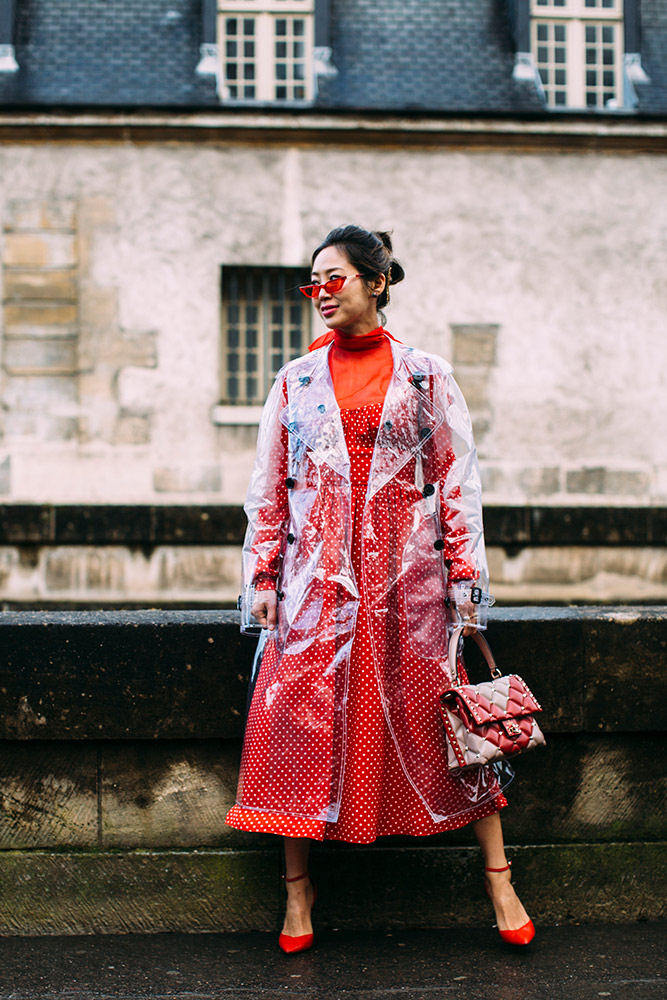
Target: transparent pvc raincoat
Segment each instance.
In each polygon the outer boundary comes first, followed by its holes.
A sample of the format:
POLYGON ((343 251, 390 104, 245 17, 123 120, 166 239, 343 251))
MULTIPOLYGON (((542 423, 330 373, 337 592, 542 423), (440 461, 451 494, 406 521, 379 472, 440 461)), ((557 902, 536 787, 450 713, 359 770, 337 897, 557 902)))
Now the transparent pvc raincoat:
POLYGON ((290 363, 280 371, 266 403, 260 427, 256 462, 245 507, 249 523, 243 550, 243 616, 247 616, 254 592, 277 587, 279 600, 276 631, 262 630, 255 662, 253 692, 248 714, 237 802, 243 808, 335 823, 340 808, 346 753, 346 715, 350 654, 360 613, 370 634, 376 677, 387 723, 406 777, 436 822, 451 817, 451 782, 459 779, 463 813, 500 793, 495 773, 487 768, 461 779, 450 778, 437 698, 448 684, 446 596, 453 584, 486 595, 488 579, 483 537, 480 481, 468 410, 447 361, 392 340, 393 372, 377 430, 361 528, 361 556, 353 567, 350 462, 328 363, 328 345, 290 363))

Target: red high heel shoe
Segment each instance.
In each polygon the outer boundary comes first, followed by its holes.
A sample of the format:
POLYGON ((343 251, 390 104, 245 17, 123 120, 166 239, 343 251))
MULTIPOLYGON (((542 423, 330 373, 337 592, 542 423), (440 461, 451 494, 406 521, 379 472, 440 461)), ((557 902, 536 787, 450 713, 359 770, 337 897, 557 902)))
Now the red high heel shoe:
MULTIPOLYGON (((500 937, 507 943, 513 945, 525 946, 531 942, 535 936, 535 927, 530 919, 518 929, 499 930, 500 937)), ((511 861, 507 865, 501 868, 492 868, 486 867, 484 872, 500 873, 511 869, 511 861)), ((485 887, 487 894, 491 898, 488 879, 485 876, 485 887)))
MULTIPOLYGON (((304 935, 292 936, 281 932, 278 942, 281 949, 287 954, 294 954, 308 949, 312 946, 314 937, 312 932, 304 935)), ((300 875, 291 878, 283 877, 286 882, 295 882, 310 877, 308 871, 300 875)), ((315 904, 317 897, 317 889, 311 878, 311 884, 313 891, 313 899, 311 907, 315 904)))

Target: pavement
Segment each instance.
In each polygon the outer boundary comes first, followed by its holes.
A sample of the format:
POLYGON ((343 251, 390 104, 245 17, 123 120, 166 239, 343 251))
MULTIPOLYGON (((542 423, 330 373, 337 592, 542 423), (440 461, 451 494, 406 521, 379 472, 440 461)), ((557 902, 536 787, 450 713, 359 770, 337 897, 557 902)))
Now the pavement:
POLYGON ((183 934, 0 938, 0 1000, 248 1000, 292 997, 298 1000, 531 1000, 592 1000, 605 996, 619 1000, 664 1000, 667 996, 667 922, 641 922, 631 924, 540 927, 532 945, 524 949, 506 947, 492 928, 378 932, 325 931, 317 935, 314 949, 295 956, 284 956, 277 946, 277 934, 256 933, 187 935, 183 934))

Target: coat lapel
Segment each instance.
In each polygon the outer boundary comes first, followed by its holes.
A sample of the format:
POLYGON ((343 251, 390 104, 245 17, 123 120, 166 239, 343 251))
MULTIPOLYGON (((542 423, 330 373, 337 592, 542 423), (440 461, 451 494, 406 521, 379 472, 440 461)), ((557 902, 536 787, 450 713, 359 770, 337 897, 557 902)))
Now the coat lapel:
MULTIPOLYGON (((430 357, 392 340, 393 374, 384 402, 381 423, 374 448, 369 480, 368 499, 391 480, 410 459, 420 451, 444 420, 444 412, 433 400, 433 368, 430 357)), ((289 366, 286 374, 288 402, 280 415, 281 420, 295 440, 307 449, 313 462, 319 466, 325 463, 349 482, 350 464, 338 405, 335 395, 328 362, 329 344, 289 366)))
POLYGON ((318 349, 289 367, 286 374, 288 402, 279 417, 295 440, 300 441, 308 451, 311 459, 318 467, 325 464, 333 469, 346 480, 350 480, 350 464, 338 405, 335 395, 328 362, 329 346, 318 349))
POLYGON ((444 420, 444 413, 433 401, 433 368, 424 355, 393 340, 391 344, 394 363, 393 375, 385 399, 380 427, 376 441, 372 460, 369 480, 368 499, 375 495, 386 483, 390 481, 409 460, 421 450, 444 420))

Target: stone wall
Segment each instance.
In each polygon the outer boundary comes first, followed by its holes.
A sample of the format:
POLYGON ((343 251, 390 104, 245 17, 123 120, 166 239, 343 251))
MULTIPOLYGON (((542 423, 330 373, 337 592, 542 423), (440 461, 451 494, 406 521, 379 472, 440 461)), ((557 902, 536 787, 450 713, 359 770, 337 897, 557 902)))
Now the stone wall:
POLYGON ((3 436, 0 442, 0 491, 8 502, 111 503, 240 502, 253 458, 255 430, 219 413, 220 271, 222 264, 303 264, 320 235, 345 219, 391 229, 408 278, 393 292, 389 326, 396 336, 450 358, 469 401, 477 433, 487 503, 667 503, 667 443, 658 430, 666 416, 664 341, 665 286, 660 266, 667 223, 663 155, 625 152, 446 148, 404 148, 361 140, 353 149, 329 145, 137 141, 23 140, 0 149, 0 206, 3 318, 3 436))
MULTIPOLYGON (((41 200, 9 201, 4 209, 2 253, 4 331, 2 357, 3 374, 4 432, 7 439, 68 440, 78 432, 79 370, 78 352, 79 342, 79 248, 75 202, 63 199, 47 202, 41 200)), ((6 460, 9 475, 12 460, 9 455, 6 460)))
MULTIPOLYGON (((234 607, 239 590, 241 547, 246 521, 241 506, 97 505, 9 505, 0 505, 0 607, 72 607, 149 606, 234 607)), ((663 602, 667 600, 667 507, 524 506, 486 506, 483 515, 493 593, 500 604, 663 602)))
MULTIPOLYGON (((134 606, 171 607, 235 607, 240 588, 241 546, 164 545, 131 547, 92 545, 0 547, 0 607, 130 607, 134 606)), ((502 604, 635 603, 667 603, 667 549, 660 547, 541 546, 509 552, 501 546, 489 546, 487 551, 494 598, 502 604)))
MULTIPOLYGON (((253 640, 240 636, 235 612, 8 613, 0 617, 0 681, 4 710, 0 719, 0 931, 5 934, 272 929, 282 909, 280 842, 277 837, 242 832, 226 826, 223 819, 234 800, 253 640)), ((665 723, 665 608, 513 609, 497 612, 488 635, 500 667, 519 671, 540 699, 548 747, 518 759, 503 822, 522 896, 537 923, 619 922, 664 916, 665 838, 663 743, 665 723)), ((481 860, 470 830, 464 828, 426 838, 389 837, 367 846, 331 843, 316 845, 312 865, 322 889, 321 927, 386 927, 483 925, 491 918, 479 875, 481 860)), ((485 674, 475 649, 465 651, 475 681, 485 674)))

